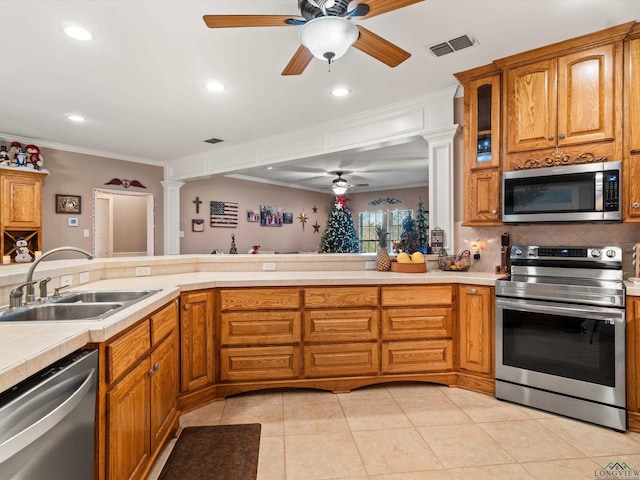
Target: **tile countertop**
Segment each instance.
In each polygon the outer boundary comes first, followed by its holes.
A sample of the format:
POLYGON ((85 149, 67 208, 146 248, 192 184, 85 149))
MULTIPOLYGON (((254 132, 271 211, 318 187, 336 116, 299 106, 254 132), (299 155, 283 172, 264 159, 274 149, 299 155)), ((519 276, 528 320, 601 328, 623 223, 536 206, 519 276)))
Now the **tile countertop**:
POLYGON ((459 283, 485 285, 494 285, 500 275, 478 272, 433 272, 412 274, 370 271, 283 271, 279 272, 195 272, 166 275, 106 279, 73 287, 72 291, 91 290, 156 289, 161 291, 101 321, 83 322, 52 322, 0 323, 0 393, 59 359, 88 344, 105 341, 136 322, 147 316, 179 295, 181 291, 224 287, 352 285, 459 283))

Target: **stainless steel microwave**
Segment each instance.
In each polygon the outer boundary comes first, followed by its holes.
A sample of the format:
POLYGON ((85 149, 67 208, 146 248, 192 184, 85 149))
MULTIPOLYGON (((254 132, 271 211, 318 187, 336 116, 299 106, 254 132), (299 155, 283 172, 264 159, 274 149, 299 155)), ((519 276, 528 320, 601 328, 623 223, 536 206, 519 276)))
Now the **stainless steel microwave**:
POLYGON ((514 171, 503 173, 502 194, 503 192, 502 217, 504 223, 567 222, 621 221, 621 161, 585 164, 514 171))

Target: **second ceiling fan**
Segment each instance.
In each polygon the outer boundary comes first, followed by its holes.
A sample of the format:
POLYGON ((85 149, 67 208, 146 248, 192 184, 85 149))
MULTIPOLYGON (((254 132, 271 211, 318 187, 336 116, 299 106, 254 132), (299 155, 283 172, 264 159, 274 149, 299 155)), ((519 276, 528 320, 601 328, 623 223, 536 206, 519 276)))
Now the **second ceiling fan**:
POLYGON ((299 33, 301 44, 283 71, 281 75, 300 75, 314 57, 325 60, 330 64, 345 53, 352 46, 391 67, 395 67, 409 58, 411 54, 392 43, 361 26, 351 22, 351 17, 366 19, 417 3, 424 0, 298 0, 300 16, 278 15, 204 15, 204 21, 209 28, 287 26, 301 26, 299 33))

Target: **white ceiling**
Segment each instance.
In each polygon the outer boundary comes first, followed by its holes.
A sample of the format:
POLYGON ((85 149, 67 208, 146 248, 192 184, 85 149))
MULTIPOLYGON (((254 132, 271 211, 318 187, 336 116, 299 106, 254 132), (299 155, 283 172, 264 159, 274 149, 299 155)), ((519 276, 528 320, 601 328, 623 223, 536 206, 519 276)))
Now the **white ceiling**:
MULTIPOLYGON (((410 59, 393 69, 353 48, 330 68, 314 59, 301 76, 282 77, 280 73, 298 47, 297 27, 208 29, 202 20, 204 14, 273 14, 298 16, 297 0, 149 0, 0 0, 3 72, 0 81, 0 138, 21 137, 64 145, 112 157, 162 163, 298 129, 413 98, 456 84, 453 73, 489 63, 495 59, 640 18, 640 0, 429 0, 360 22, 363 26, 413 54, 410 59), (479 41, 476 46, 436 59, 424 47, 468 33, 479 41), (63 22, 82 24, 96 36, 91 42, 75 42, 62 33, 63 22), (328 92, 336 85, 347 85, 354 93, 346 98, 332 98, 328 92), (222 95, 209 92, 203 86, 215 78, 229 87, 222 95), (64 116, 76 112, 89 118, 85 124, 72 124, 64 116), (225 141, 214 146, 202 142, 215 136, 225 141)), ((381 188, 393 168, 396 185, 423 183, 427 174, 423 155, 424 145, 412 143, 387 147, 379 152, 357 152, 256 172, 241 172, 247 176, 260 175, 264 181, 292 183, 311 178, 305 188, 315 188, 322 171, 346 170, 350 183, 368 183, 381 188)))

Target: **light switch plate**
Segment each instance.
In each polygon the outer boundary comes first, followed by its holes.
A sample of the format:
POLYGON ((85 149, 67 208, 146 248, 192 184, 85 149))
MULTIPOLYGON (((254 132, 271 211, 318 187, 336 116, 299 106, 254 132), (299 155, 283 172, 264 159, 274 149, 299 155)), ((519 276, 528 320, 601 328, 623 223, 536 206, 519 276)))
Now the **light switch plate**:
POLYGON ((72 275, 64 275, 60 277, 60 285, 61 287, 66 286, 71 286, 72 284, 72 275))
POLYGON ((263 271, 275 271, 276 269, 276 263, 263 263, 263 271))
POLYGON ((89 272, 83 272, 79 274, 79 284, 81 284, 88 283, 90 278, 89 276, 89 272))
POLYGON ((147 266, 145 267, 136 267, 136 276, 147 276, 151 274, 151 267, 147 266))

